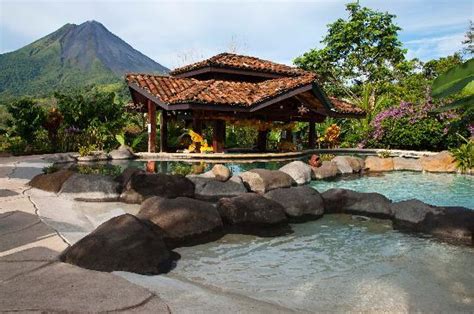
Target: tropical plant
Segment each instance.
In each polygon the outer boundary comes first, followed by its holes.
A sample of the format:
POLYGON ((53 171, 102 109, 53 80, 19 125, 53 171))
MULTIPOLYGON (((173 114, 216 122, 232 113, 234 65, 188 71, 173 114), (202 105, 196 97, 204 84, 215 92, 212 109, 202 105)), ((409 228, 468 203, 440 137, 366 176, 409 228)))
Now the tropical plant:
POLYGON ((458 136, 462 138, 465 143, 460 146, 460 147, 450 150, 451 154, 452 154, 456 161, 457 167, 463 172, 467 172, 474 168, 474 141, 471 139, 469 140, 462 136, 458 134, 458 136))
POLYGON ((20 137, 28 143, 32 143, 34 140, 34 135, 37 130, 41 129, 45 121, 45 113, 44 109, 31 99, 25 98, 7 105, 7 109, 11 117, 11 118, 7 123, 11 135, 15 135, 20 137))
POLYGON ((437 77, 433 83, 432 90, 432 96, 438 98, 449 98, 460 93, 460 97, 447 105, 438 109, 438 111, 444 111, 461 108, 467 111, 474 111, 474 57, 464 63, 454 67, 437 77))

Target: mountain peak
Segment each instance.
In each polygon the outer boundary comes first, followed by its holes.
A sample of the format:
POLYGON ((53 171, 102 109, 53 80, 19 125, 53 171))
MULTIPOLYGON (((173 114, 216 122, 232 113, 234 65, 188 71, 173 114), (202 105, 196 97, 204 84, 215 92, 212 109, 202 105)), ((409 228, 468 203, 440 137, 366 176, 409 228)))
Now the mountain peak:
POLYGON ((169 69, 154 61, 135 49, 120 38, 109 31, 104 25, 97 21, 91 20, 78 25, 68 23, 52 33, 16 51, 0 55, 0 67, 2 71, 0 75, 0 98, 4 93, 18 95, 26 91, 33 95, 39 91, 42 92, 67 86, 79 86, 94 83, 107 83, 121 81, 125 73, 132 72, 167 73, 169 69))

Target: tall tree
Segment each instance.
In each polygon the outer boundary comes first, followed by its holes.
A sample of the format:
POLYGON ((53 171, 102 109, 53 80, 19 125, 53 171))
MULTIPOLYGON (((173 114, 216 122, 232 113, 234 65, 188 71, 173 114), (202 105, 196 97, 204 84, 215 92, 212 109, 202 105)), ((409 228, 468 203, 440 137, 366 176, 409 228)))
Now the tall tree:
POLYGON ((295 64, 304 69, 317 72, 330 92, 337 92, 337 89, 344 85, 362 84, 369 83, 376 87, 380 82, 392 79, 396 75, 393 70, 399 67, 405 60, 406 50, 402 48, 402 44, 398 38, 398 32, 402 29, 394 23, 395 16, 386 12, 379 12, 366 7, 362 7, 357 3, 350 3, 345 6, 350 16, 346 19, 341 18, 328 25, 328 33, 321 42, 325 45, 323 49, 313 49, 294 60, 295 64))

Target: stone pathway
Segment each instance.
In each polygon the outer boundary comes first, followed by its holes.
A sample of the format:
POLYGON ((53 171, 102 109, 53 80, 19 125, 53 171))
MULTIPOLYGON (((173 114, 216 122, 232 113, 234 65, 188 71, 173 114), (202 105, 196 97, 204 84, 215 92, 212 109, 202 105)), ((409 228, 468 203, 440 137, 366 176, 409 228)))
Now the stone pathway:
POLYGON ((49 312, 94 312, 113 311, 170 313, 169 307, 154 293, 113 274, 87 270, 57 261, 57 255, 69 245, 66 240, 54 229, 38 216, 38 209, 28 193, 28 188, 25 184, 34 176, 42 172, 42 168, 50 164, 43 159, 51 156, 28 156, 0 158, 0 292, 0 311, 24 312, 28 311, 49 312))

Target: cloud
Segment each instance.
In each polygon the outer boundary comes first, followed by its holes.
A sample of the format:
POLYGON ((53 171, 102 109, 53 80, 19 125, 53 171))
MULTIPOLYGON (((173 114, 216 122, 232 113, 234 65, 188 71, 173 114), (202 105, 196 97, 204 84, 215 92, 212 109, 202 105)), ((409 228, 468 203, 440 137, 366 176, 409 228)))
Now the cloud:
POLYGON ((458 33, 450 35, 435 37, 429 37, 406 41, 405 45, 408 49, 408 57, 416 57, 420 59, 425 61, 432 58, 436 58, 444 56, 451 55, 456 52, 460 51, 462 48, 462 42, 464 38, 465 34, 463 33, 458 33))
MULTIPOLYGON (((166 66, 173 66, 179 63, 178 55, 188 51, 197 51, 206 58, 227 49, 232 37, 237 37, 245 48, 245 53, 290 64, 294 58, 317 46, 327 31, 326 25, 341 17, 346 17, 345 4, 348 0, 325 1, 321 0, 293 1, 264 1, 238 0, 202 1, 102 0, 97 1, 87 0, 0 0, 0 51, 14 50, 52 32, 66 23, 79 23, 94 19, 104 24, 108 29, 140 51, 166 66)), ((401 33, 402 39, 405 43, 422 38, 449 36, 457 35, 467 27, 467 22, 472 14, 473 5, 471 0, 457 0, 454 6, 451 1, 439 0, 404 0, 394 1, 362 0, 360 4, 379 10, 392 12, 398 16, 396 22, 404 29, 401 33)), ((407 44, 411 55, 426 58, 430 58, 430 51, 413 42, 407 44)), ((451 50, 440 41, 435 46, 435 55, 451 50)))

